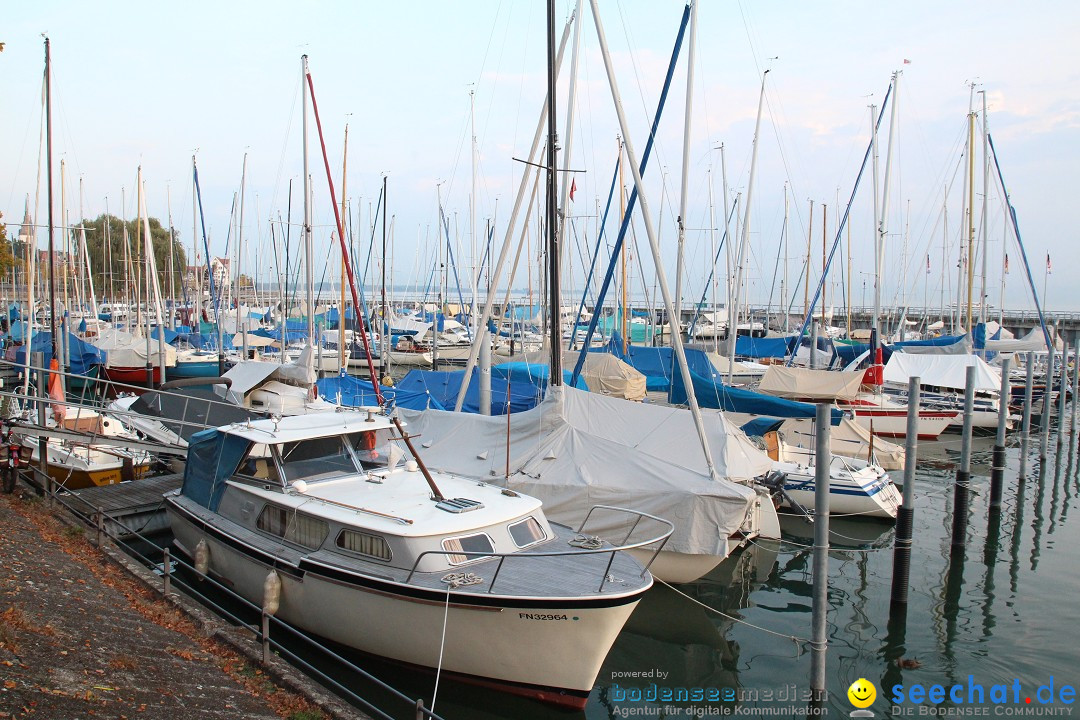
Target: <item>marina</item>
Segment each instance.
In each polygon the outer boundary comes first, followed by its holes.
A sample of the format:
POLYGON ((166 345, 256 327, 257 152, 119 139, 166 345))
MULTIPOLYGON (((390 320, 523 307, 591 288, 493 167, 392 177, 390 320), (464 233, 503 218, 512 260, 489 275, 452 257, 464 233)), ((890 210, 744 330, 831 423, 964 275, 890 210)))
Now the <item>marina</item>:
POLYGON ((547 0, 541 5, 265 8, 263 41, 233 30, 230 7, 212 24, 164 6, 151 12, 156 41, 79 9, 23 8, 0 50, 24 132, 0 114, 0 165, 11 173, 0 207, 0 538, 0 719, 45 716, 465 719, 1070 715, 1076 699, 1075 556, 1080 536, 1068 513, 1080 485, 1080 289, 1069 284, 1076 248, 1066 240, 1071 116, 1031 74, 1068 63, 1071 5, 1024 53, 1005 30, 1031 29, 1035 14, 1011 7, 974 24, 955 6, 912 7, 919 23, 868 6, 854 18, 823 8, 613 0, 547 0), (140 100, 119 112, 88 89, 107 74, 140 100), (228 31, 213 56, 198 49, 163 70, 183 32, 199 46, 228 31), (119 76, 104 64, 114 51, 141 58, 119 76), (47 18, 62 31, 27 34, 47 18))

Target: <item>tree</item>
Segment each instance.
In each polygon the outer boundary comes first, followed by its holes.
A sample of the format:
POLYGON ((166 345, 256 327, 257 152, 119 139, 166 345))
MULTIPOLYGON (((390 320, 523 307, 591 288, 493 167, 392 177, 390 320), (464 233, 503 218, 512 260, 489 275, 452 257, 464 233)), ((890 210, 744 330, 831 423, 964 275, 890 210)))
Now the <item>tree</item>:
POLYGON ((9 271, 14 267, 21 267, 21 262, 14 255, 12 243, 7 234, 6 226, 3 222, 3 213, 0 211, 0 277, 6 277, 9 271))
MULTIPOLYGON (((114 300, 113 294, 120 298, 126 290, 125 283, 134 282, 135 278, 125 265, 124 230, 126 224, 128 243, 128 256, 135 274, 145 277, 145 269, 140 269, 144 255, 144 241, 143 223, 137 219, 125 222, 115 216, 103 214, 93 220, 82 220, 86 233, 86 241, 96 290, 99 297, 114 300)), ((169 229, 162 226, 158 219, 152 217, 148 219, 154 256, 163 297, 169 292, 169 244, 173 241, 173 273, 177 293, 182 289, 187 261, 185 252, 178 239, 179 233, 174 230, 175 239, 171 238, 169 229)))

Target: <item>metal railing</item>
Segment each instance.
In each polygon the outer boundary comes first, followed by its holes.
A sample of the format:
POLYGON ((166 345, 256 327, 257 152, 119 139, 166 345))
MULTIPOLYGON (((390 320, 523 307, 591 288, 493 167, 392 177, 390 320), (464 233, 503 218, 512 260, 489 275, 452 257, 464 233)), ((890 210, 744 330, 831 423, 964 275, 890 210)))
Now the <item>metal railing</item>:
POLYGON ((576 531, 581 536, 594 511, 601 509, 637 516, 633 524, 623 540, 617 545, 610 545, 606 547, 588 548, 566 551, 527 552, 521 551, 507 553, 455 550, 427 550, 418 555, 405 581, 406 585, 411 581, 423 559, 430 555, 448 556, 452 555, 488 559, 499 558, 496 570, 489 584, 488 593, 493 592, 496 581, 506 559, 511 558, 524 560, 532 558, 588 555, 593 554, 610 554, 597 592, 601 592, 608 579, 610 569, 616 553, 659 543, 648 563, 643 567, 640 577, 644 577, 674 531, 674 525, 669 521, 647 513, 614 506, 593 505, 576 531), (667 529, 658 536, 632 543, 627 542, 643 518, 648 518, 664 525, 667 529))
POLYGON ((265 611, 262 607, 248 600, 209 575, 199 572, 195 566, 180 558, 173 558, 168 547, 164 549, 164 557, 160 565, 111 531, 106 520, 133 537, 150 545, 155 543, 135 529, 127 527, 122 521, 99 508, 88 514, 67 500, 66 493, 49 492, 50 478, 36 466, 19 468, 24 481, 40 493, 45 493, 50 502, 57 502, 96 532, 96 544, 101 548, 106 537, 151 571, 162 575, 162 595, 168 598, 175 583, 189 595, 227 620, 253 632, 262 647, 262 663, 269 665, 271 651, 275 651, 290 662, 351 703, 385 720, 395 720, 394 716, 379 708, 272 636, 271 627, 298 641, 343 669, 356 674, 402 704, 401 709, 415 713, 416 720, 445 720, 425 706, 422 699, 410 697, 309 636, 303 631, 265 611), (260 615, 260 625, 254 625, 198 589, 197 585, 204 583, 244 608, 260 615), (188 582, 174 571, 180 567, 197 577, 196 583, 188 582), (24 475, 28 469, 31 477, 24 475))

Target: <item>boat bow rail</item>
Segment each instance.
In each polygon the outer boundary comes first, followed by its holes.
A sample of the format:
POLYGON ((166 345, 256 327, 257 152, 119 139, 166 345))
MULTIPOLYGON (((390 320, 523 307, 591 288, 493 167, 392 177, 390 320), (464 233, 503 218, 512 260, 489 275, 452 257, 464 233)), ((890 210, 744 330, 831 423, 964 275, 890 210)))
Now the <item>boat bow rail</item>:
POLYGON ((495 572, 488 586, 487 592, 492 593, 506 558, 533 559, 553 557, 579 557, 585 555, 608 554, 609 558, 601 577, 597 592, 602 592, 605 585, 610 579, 610 569, 617 553, 656 545, 651 557, 641 570, 640 577, 644 578, 655 560, 663 549, 674 530, 674 525, 669 521, 651 514, 626 508, 598 504, 591 507, 576 532, 576 539, 582 541, 576 550, 534 552, 530 550, 506 553, 439 549, 427 550, 418 555, 405 581, 410 582, 424 558, 429 555, 466 557, 470 559, 498 560, 495 572), (630 529, 618 544, 614 545, 586 533, 586 528, 593 513, 598 510, 604 510, 624 514, 632 519, 630 529), (632 542, 628 541, 644 518, 663 525, 665 529, 655 536, 632 542))

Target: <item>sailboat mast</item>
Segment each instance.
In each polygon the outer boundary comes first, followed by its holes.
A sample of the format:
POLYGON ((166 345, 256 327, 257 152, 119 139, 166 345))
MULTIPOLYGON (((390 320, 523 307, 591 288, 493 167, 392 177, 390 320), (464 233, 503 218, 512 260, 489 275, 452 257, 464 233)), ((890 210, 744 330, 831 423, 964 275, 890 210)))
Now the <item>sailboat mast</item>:
MULTIPOLYGON (((628 352, 627 298, 627 270, 626 256, 628 245, 624 243, 620 254, 621 268, 621 297, 620 332, 622 336, 622 350, 625 356, 628 352)), ((621 138, 617 138, 619 157, 618 165, 619 171, 620 226, 623 222, 625 217, 625 189, 623 177, 623 148, 621 138)))
MULTIPOLYGON (((381 322, 380 331, 382 335, 381 347, 385 348, 383 355, 383 370, 385 374, 389 374, 389 353, 392 336, 390 331, 386 289, 387 281, 387 227, 386 223, 387 189, 387 177, 384 173, 383 179, 382 214, 382 259, 381 308, 380 312, 381 322)), ((372 377, 373 384, 378 378, 372 377)))
POLYGON ((169 229, 169 265, 168 269, 169 277, 169 305, 170 309, 168 325, 175 330, 175 310, 176 306, 175 285, 175 233, 171 213, 171 191, 167 184, 167 206, 169 229))
MULTIPOLYGON (((345 269, 345 258, 343 254, 341 261, 340 299, 339 306, 338 333, 339 369, 347 369, 345 346, 345 308, 346 304, 345 291, 346 274, 345 269)), ((344 134, 343 162, 342 171, 342 195, 341 208, 342 216, 350 219, 347 213, 347 160, 348 138, 348 126, 346 122, 344 134)))
POLYGON ((898 88, 900 73, 894 72, 892 78, 892 92, 893 98, 887 147, 885 169, 883 182, 880 213, 877 217, 876 240, 875 298, 876 312, 880 312, 880 292, 884 271, 884 252, 888 229, 888 216, 890 200, 891 169, 892 165, 894 141, 896 132, 899 97, 898 88))
POLYGON ((975 112, 970 112, 968 116, 969 133, 968 142, 968 204, 967 211, 968 217, 967 240, 967 321, 966 328, 968 332, 973 332, 974 328, 972 324, 973 306, 974 265, 973 261, 974 239, 975 235, 974 226, 974 138, 975 112))
POLYGON ((549 385, 562 386, 561 355, 560 248, 556 220, 557 179, 556 173, 557 163, 556 154, 557 150, 556 87, 555 0, 548 0, 547 7, 548 131, 547 194, 548 270, 550 353, 549 385))
MULTIPOLYGON (((979 91, 982 97, 983 134, 983 182, 982 186, 983 196, 980 225, 981 229, 982 264, 981 275, 980 310, 979 314, 980 322, 985 324, 987 317, 987 295, 988 237, 987 219, 988 211, 989 181, 988 121, 987 112, 986 90, 979 91)), ((981 353, 985 358, 985 343, 981 353)))
POLYGON ((748 250, 753 188, 756 172, 761 118, 763 109, 766 76, 770 70, 766 69, 762 75, 755 129, 753 140, 751 163, 744 210, 741 238, 737 258, 735 296, 735 332, 729 332, 728 341, 729 346, 728 383, 732 384, 738 320, 743 299, 742 287, 748 250))
POLYGON ((871 328, 877 336, 877 342, 880 342, 880 283, 881 253, 879 227, 880 209, 879 204, 880 198, 878 184, 878 161, 877 106, 871 103, 870 108, 871 132, 872 163, 873 219, 873 227, 875 270, 873 279, 874 299, 871 328))
MULTIPOLYGON (((696 51, 696 23, 698 3, 692 2, 689 29, 689 44, 687 60, 687 74, 682 157, 680 208, 677 221, 678 225, 675 301, 676 312, 681 314, 682 302, 682 286, 684 259, 685 229, 688 197, 689 150, 690 146, 695 55, 696 51)), ((679 332, 680 318, 678 314, 675 318, 669 318, 668 321, 674 332, 679 332)))
MULTIPOLYGON (((311 181, 309 171, 308 138, 308 89, 307 85, 308 69, 308 57, 305 53, 302 57, 302 82, 304 86, 302 92, 302 141, 304 205, 303 218, 303 229, 305 253, 306 308, 306 326, 309 344, 315 346, 314 313, 314 291, 313 252, 311 218, 311 181)), ((282 345, 282 353, 285 345, 283 338, 282 345)))
MULTIPOLYGON (((50 322, 52 342, 52 358, 58 358, 58 340, 56 322, 56 301, 55 286, 56 282, 55 267, 55 252, 53 202, 52 150, 51 82, 51 65, 50 42, 49 38, 45 38, 45 71, 46 105, 47 188, 48 208, 48 264, 49 286, 50 322)), ((30 308, 31 315, 34 308, 30 308)), ((27 341, 29 345, 29 334, 27 341)))

